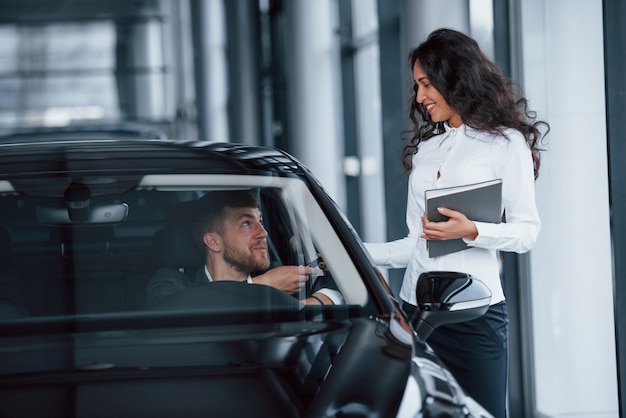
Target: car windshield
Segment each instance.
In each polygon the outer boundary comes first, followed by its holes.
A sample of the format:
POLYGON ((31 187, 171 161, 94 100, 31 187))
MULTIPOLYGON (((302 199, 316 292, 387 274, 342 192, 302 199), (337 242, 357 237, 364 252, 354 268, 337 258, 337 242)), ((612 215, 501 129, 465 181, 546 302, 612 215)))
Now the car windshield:
MULTIPOLYGON (((198 316, 210 317, 213 324, 222 324, 311 320, 303 301, 318 281, 329 280, 336 284, 334 304, 316 307, 332 314, 362 315, 373 308, 366 287, 354 261, 329 218, 307 186, 300 178, 230 174, 149 174, 141 176, 115 175, 84 177, 79 184, 64 176, 33 176, 0 182, 0 214, 0 252, 2 267, 0 285, 0 324, 100 323, 109 324, 114 321, 142 320, 198 316), (151 284, 158 274, 192 283, 205 268, 206 254, 193 236, 191 206, 204 197, 210 200, 213 192, 227 190, 247 191, 257 199, 266 232, 270 266, 308 265, 315 268, 301 292, 288 294, 269 286, 237 286, 216 280, 210 285, 192 286, 167 303, 152 303, 151 284), (259 315, 273 312, 284 316, 259 315)), ((252 271, 250 279, 264 271, 252 271)))

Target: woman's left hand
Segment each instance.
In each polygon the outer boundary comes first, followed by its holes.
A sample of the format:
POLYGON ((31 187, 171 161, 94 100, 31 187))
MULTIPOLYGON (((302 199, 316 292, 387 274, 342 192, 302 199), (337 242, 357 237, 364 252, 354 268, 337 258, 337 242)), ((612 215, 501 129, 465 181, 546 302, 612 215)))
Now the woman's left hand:
POLYGON ((423 233, 420 237, 429 240, 444 240, 460 238, 465 238, 473 241, 478 235, 478 231, 475 224, 460 212, 445 208, 438 208, 439 213, 449 218, 446 222, 430 222, 426 214, 423 215, 422 222, 423 233))

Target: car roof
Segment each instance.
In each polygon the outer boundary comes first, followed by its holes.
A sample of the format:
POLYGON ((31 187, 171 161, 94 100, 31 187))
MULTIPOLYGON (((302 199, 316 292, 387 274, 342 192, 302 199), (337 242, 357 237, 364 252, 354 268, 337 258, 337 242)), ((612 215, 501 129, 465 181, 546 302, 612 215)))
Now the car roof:
POLYGON ((79 139, 86 136, 93 136, 105 139, 127 138, 131 139, 135 138, 140 139, 166 139, 168 136, 162 131, 153 127, 138 124, 124 123, 104 124, 106 123, 91 123, 89 124, 73 124, 68 126, 56 127, 22 127, 0 132, 0 142, 16 141, 39 141, 43 139, 48 140, 57 140, 74 138, 79 139))
POLYGON ((87 135, 81 138, 62 139, 53 141, 41 138, 34 140, 22 141, 16 138, 0 143, 0 177, 7 179, 12 177, 38 173, 97 172, 111 171, 121 175, 125 171, 132 174, 156 172, 163 173, 197 172, 210 173, 238 173, 286 176, 301 176, 309 172, 297 160, 284 151, 272 148, 232 143, 165 139, 107 139, 87 135), (26 173, 24 167, 29 167, 26 173))

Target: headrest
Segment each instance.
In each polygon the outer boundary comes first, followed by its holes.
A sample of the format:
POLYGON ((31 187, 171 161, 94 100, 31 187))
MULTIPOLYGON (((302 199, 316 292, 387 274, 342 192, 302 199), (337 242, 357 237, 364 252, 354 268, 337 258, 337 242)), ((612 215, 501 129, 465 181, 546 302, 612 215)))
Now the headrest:
POLYGON ((4 225, 0 225, 0 261, 4 262, 6 261, 10 261, 11 257, 11 234, 8 228, 4 225))
POLYGON ((196 269, 204 263, 205 255, 194 241, 192 235, 192 220, 197 206, 195 201, 180 203, 174 206, 168 214, 164 227, 155 233, 155 249, 160 258, 159 260, 163 267, 191 269, 196 269))

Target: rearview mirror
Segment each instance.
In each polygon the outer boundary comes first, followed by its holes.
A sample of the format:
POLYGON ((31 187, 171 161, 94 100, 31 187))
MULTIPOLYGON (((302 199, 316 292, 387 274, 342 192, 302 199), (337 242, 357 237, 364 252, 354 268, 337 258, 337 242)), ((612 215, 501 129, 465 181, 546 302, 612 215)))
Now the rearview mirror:
POLYGON ((416 295, 418 303, 418 308, 411 320, 421 341, 425 341, 434 329, 442 325, 467 321, 478 318, 484 314, 490 306, 491 293, 485 284, 466 273, 443 271, 433 271, 420 274, 416 290, 416 295))
POLYGON ((128 212, 128 205, 125 203, 117 203, 113 204, 93 206, 86 209, 82 219, 78 220, 72 218, 69 210, 65 207, 36 207, 36 214, 38 221, 43 225, 51 226, 79 224, 114 224, 122 222, 126 219, 128 212))

